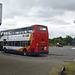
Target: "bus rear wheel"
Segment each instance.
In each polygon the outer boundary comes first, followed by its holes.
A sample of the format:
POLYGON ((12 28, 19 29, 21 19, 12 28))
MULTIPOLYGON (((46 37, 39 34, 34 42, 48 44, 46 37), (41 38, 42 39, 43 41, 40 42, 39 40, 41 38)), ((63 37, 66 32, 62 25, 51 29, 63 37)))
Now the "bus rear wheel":
POLYGON ((26 56, 27 54, 27 50, 25 49, 23 49, 23 55, 26 56))
POLYGON ((4 47, 4 51, 6 54, 6 47, 4 47))

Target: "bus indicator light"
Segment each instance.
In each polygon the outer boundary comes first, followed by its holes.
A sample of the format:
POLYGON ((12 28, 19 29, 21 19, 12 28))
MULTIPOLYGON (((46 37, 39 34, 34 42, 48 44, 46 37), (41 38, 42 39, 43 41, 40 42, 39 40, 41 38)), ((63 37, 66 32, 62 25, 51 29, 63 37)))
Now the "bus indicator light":
POLYGON ((38 42, 36 45, 38 46, 38 42))

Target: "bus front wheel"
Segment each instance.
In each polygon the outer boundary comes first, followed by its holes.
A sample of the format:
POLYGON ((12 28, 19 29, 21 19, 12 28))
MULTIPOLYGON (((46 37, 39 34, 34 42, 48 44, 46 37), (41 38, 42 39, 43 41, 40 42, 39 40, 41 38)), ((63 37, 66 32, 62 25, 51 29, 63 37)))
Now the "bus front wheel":
POLYGON ((25 49, 23 49, 23 55, 26 56, 27 54, 27 50, 25 49))

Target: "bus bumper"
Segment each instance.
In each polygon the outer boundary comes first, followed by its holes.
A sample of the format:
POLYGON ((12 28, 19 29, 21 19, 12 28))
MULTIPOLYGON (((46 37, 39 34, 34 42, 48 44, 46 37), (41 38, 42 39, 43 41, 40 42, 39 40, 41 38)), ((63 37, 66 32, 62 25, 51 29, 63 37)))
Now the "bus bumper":
POLYGON ((35 55, 44 54, 48 54, 50 52, 42 52, 34 53, 28 52, 27 55, 35 55))

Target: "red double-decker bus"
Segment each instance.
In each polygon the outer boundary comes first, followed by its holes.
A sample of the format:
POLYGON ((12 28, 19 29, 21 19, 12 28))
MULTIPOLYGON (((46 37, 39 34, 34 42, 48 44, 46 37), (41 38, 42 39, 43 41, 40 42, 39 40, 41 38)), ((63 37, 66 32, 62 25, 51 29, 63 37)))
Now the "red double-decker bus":
POLYGON ((48 49, 49 45, 48 44, 48 30, 47 26, 41 25, 33 25, 33 26, 21 28, 16 29, 6 30, 0 32, 0 43, 3 43, 3 45, 2 45, 5 52, 6 52, 21 53, 25 55, 31 55, 44 54, 48 54, 49 50, 48 49))

